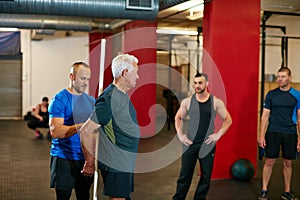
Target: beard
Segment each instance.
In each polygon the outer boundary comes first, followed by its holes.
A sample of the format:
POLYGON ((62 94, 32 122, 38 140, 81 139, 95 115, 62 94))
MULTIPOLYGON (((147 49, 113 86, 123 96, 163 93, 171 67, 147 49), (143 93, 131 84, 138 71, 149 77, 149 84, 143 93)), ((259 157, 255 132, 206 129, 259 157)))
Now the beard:
POLYGON ((199 94, 200 94, 204 93, 205 89, 205 88, 201 90, 202 89, 196 88, 195 92, 199 94))

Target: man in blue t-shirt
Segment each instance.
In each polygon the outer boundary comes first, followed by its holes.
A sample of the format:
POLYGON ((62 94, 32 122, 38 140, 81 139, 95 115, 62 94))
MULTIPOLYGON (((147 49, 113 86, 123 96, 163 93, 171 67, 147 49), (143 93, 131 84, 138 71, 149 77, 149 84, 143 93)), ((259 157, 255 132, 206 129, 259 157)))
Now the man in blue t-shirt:
POLYGON ((90 118, 82 127, 80 131, 82 136, 95 132, 95 130, 99 129, 99 147, 98 152, 99 166, 102 175, 104 186, 103 193, 111 198, 109 200, 121 200, 130 199, 130 195, 134 189, 134 182, 133 178, 135 166, 136 156, 140 136, 140 132, 137 120, 135 108, 131 102, 127 93, 129 89, 133 88, 136 84, 136 80, 139 78, 138 73, 137 58, 128 54, 122 54, 115 57, 112 62, 113 83, 109 85, 97 99, 95 105, 95 109, 90 118))
POLYGON ((261 119, 260 133, 258 143, 261 148, 265 149, 266 158, 262 174, 262 189, 258 200, 268 200, 268 186, 271 176, 273 167, 277 157, 278 159, 281 146, 283 161, 284 192, 281 199, 286 200, 297 200, 291 192, 292 163, 292 160, 296 159, 298 153, 300 149, 300 140, 298 140, 297 127, 300 128, 300 92, 291 87, 290 83, 291 79, 291 73, 290 69, 286 67, 283 67, 278 70, 277 79, 278 87, 275 89, 268 92, 265 99, 263 112, 261 119))
POLYGON ((51 157, 50 164, 50 187, 55 188, 57 200, 66 200, 70 199, 73 187, 75 190, 76 198, 82 200, 89 200, 89 193, 92 182, 93 184, 94 160, 86 160, 84 154, 88 153, 87 151, 83 151, 78 130, 89 117, 93 110, 95 99, 85 93, 91 75, 91 71, 88 65, 83 62, 78 62, 73 64, 69 75, 70 81, 69 86, 56 94, 53 98, 49 106, 49 123, 52 137, 52 141, 50 153, 51 157))

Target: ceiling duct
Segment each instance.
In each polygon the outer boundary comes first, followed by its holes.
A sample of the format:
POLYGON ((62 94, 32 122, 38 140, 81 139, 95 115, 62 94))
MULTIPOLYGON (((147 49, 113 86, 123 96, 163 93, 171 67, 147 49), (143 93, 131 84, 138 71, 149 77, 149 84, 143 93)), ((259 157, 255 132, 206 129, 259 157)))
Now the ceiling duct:
POLYGON ((110 30, 112 24, 100 22, 95 22, 90 18, 82 17, 60 16, 33 15, 15 14, 0 14, 0 27, 14 27, 26 29, 39 29, 62 30, 85 31, 87 32, 98 29, 103 30, 110 30))
POLYGON ((159 9, 160 11, 171 7, 182 3, 186 2, 186 0, 160 0, 159 3, 159 9))
POLYGON ((0 0, 0 27, 8 27, 28 29, 58 30, 73 31, 84 31, 88 32, 94 30, 112 30, 129 22, 131 20, 125 20, 120 18, 141 19, 146 18, 148 19, 155 18, 158 11, 158 6, 160 11, 184 2, 186 0, 146 0, 142 2, 135 0, 85 0, 71 0, 62 2, 57 0, 15 0, 7 1, 0 0), (116 18, 116 20, 107 20, 110 22, 95 20, 90 16, 96 16, 102 18, 116 18), (139 10, 135 8, 139 6, 139 10), (59 14, 64 14, 62 15, 56 16, 59 14))
POLYGON ((152 9, 133 9, 135 8, 126 9, 126 0, 70 0, 66 1, 56 0, 21 0, 5 1, 1 0, 0 3, 0 13, 30 14, 49 15, 73 16, 94 17, 103 18, 124 19, 151 20, 155 20, 158 12, 159 6, 159 0, 153 0, 153 4, 152 9))

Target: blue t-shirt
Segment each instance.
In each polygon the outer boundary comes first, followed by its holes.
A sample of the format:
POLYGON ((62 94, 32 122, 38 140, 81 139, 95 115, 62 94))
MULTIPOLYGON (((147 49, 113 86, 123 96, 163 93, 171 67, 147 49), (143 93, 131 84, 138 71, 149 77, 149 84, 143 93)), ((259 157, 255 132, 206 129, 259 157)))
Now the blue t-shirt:
POLYGON ((296 128, 297 120, 297 112, 300 108, 300 91, 296 90, 292 88, 288 91, 283 91, 279 88, 275 88, 277 89, 272 90, 267 93, 266 98, 264 104, 264 108, 269 109, 270 111, 270 116, 269 120, 268 131, 275 132, 284 133, 297 134, 297 126, 296 128))
MULTIPOLYGON (((72 94, 65 89, 57 93, 52 100, 49 106, 49 118, 64 118, 64 125, 70 126, 75 124, 84 123, 89 117, 93 110, 95 101, 94 97, 88 96, 85 92, 81 95, 76 95, 72 94)), ((55 156, 66 159, 73 160, 83 160, 84 158, 82 151, 79 134, 77 133, 67 138, 56 138, 52 139, 52 143, 50 153, 50 155, 55 156)))

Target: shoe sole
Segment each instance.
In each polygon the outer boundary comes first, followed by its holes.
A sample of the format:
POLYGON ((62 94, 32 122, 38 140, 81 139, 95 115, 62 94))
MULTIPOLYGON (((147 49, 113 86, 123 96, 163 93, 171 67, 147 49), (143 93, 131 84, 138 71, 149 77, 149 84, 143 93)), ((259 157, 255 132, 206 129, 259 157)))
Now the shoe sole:
MULTIPOLYGON (((281 200, 291 200, 285 197, 281 197, 281 200)), ((299 198, 292 198, 294 199, 290 199, 293 200, 299 200, 299 198)))

